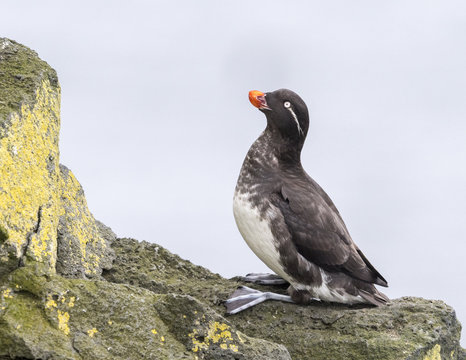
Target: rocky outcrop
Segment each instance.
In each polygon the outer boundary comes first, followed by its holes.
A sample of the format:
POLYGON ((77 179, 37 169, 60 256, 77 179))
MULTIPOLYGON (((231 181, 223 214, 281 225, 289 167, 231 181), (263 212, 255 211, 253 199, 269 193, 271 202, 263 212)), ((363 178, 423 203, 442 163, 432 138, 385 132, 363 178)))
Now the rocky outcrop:
POLYGON ((290 359, 285 346, 250 337, 239 331, 206 304, 189 295, 157 294, 141 287, 94 280, 68 279, 55 275, 37 275, 33 269, 23 267, 11 273, 4 285, 0 326, 0 356, 19 357, 29 359, 194 359, 200 354, 205 359, 231 359, 236 358, 263 359, 290 359))
MULTIPOLYGON (((352 307, 336 304, 317 303, 307 306, 302 306, 277 302, 267 302, 241 313, 227 318, 234 327, 248 335, 285 345, 293 359, 346 359, 462 359, 459 343, 461 327, 452 308, 441 301, 409 297, 394 300, 386 307, 352 307)), ((178 294, 193 294, 219 313, 224 313, 222 302, 238 285, 252 285, 243 283, 238 279, 227 280, 187 261, 180 258, 157 245, 130 239, 117 239, 112 245, 116 253, 116 258, 112 268, 102 274, 109 282, 126 283, 145 288, 157 293, 178 294)), ((259 289, 277 291, 277 287, 271 288, 255 286, 259 289)), ((280 290, 285 293, 286 286, 280 290)))
POLYGON ((58 141, 60 120, 59 114, 60 90, 56 73, 31 50, 13 41, 0 38, 0 359, 296 359, 465 359, 465 354, 459 345, 460 327, 453 309, 442 302, 415 298, 396 299, 388 306, 379 308, 351 307, 316 302, 308 306, 267 302, 237 315, 225 317, 222 302, 241 283, 238 278, 229 280, 184 260, 158 245, 126 238, 118 239, 109 227, 96 221, 88 209, 82 187, 69 169, 59 163, 58 141))
POLYGON ((9 273, 16 268, 31 262, 42 267, 43 271, 78 277, 98 277, 104 267, 111 263, 112 257, 109 239, 102 236, 98 226, 88 209, 82 188, 70 171, 59 163, 60 89, 56 73, 50 66, 38 58, 35 52, 11 40, 0 38, 0 230, 0 275, 9 273))

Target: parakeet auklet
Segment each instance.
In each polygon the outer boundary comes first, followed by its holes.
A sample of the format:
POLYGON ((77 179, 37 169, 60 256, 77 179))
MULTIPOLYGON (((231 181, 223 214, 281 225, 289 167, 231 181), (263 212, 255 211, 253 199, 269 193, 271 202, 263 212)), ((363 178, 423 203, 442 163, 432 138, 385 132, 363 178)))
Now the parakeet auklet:
POLYGON ((266 274, 250 274, 244 278, 248 281, 266 284, 289 282, 288 292, 290 296, 255 290, 244 286, 237 289, 225 303, 228 314, 234 314, 266 300, 272 299, 303 304, 315 299, 324 301, 350 304, 363 303, 382 305, 389 301, 388 297, 377 290, 373 284, 387 287, 387 282, 368 260, 353 241, 337 209, 327 194, 303 169, 300 158, 301 151, 309 128, 309 116, 306 104, 295 92, 285 89, 264 93, 254 90, 249 92, 249 98, 252 104, 265 114, 267 121, 266 128, 249 150, 242 166, 234 195, 234 216, 241 235, 252 250, 276 275, 266 274))

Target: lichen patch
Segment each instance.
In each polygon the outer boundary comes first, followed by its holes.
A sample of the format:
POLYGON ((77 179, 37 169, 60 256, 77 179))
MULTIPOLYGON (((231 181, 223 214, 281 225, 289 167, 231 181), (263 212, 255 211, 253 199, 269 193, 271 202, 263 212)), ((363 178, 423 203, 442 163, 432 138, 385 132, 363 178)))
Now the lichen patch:
POLYGON ((98 331, 95 327, 90 329, 87 332, 88 336, 90 337, 94 337, 94 336, 98 331))
POLYGON ((11 288, 7 288, 2 291, 2 296, 4 299, 8 298, 12 299, 13 297, 13 293, 11 288))
POLYGON ((60 96, 59 88, 53 87, 47 78, 42 80, 35 92, 35 102, 33 106, 24 104, 8 118, 10 123, 8 134, 0 139, 0 178, 2 179, 0 197, 0 223, 9 236, 0 247, 0 253, 10 252, 9 248, 14 249, 14 255, 18 258, 26 255, 32 260, 48 264, 50 271, 54 271, 56 259, 56 243, 58 219, 58 194, 57 189, 58 172, 48 167, 50 153, 54 158, 54 164, 58 169, 58 147, 60 96))
POLYGON ((62 332, 66 335, 69 335, 70 331, 69 325, 68 324, 70 317, 69 313, 65 311, 63 313, 62 311, 58 309, 57 312, 58 326, 59 330, 64 331, 62 332))
POLYGON ((231 333, 229 325, 215 321, 216 322, 210 322, 207 332, 206 336, 201 335, 198 329, 194 329, 188 336, 192 339, 192 343, 193 345, 191 349, 193 352, 197 352, 203 349, 206 350, 213 344, 218 344, 219 347, 224 350, 228 350, 229 349, 235 352, 238 352, 238 346, 234 344, 234 340, 231 333))
POLYGON ((45 303, 45 307, 46 309, 57 308, 57 302, 53 299, 52 295, 48 295, 46 305, 45 303))
POLYGON ((424 357, 423 360, 442 360, 440 352, 441 352, 441 346, 438 344, 437 344, 431 349, 430 349, 424 357))

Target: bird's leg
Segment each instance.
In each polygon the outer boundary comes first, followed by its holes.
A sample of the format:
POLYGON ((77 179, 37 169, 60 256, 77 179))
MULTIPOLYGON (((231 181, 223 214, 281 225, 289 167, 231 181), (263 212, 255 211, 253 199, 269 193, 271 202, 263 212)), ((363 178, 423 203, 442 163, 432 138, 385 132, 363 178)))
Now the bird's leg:
POLYGON ((244 276, 240 277, 241 280, 245 282, 249 282, 262 285, 280 285, 287 284, 288 282, 279 276, 275 274, 265 273, 251 273, 244 276))
POLYGON ((225 305, 227 310, 227 314, 232 315, 263 302, 267 300, 275 300, 294 303, 290 296, 286 295, 278 294, 270 292, 262 292, 245 286, 241 286, 231 295, 229 299, 225 301, 225 305))

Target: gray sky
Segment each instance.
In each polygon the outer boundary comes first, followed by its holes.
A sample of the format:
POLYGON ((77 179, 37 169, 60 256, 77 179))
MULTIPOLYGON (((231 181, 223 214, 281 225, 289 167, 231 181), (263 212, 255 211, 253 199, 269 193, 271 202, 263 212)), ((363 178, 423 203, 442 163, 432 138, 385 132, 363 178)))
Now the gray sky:
POLYGON ((444 300, 455 308, 462 323, 466 325, 465 285, 466 213, 466 2, 462 1, 242 1, 73 1, 15 1, 2 4, 1 34, 35 49, 58 73, 62 89, 61 162, 70 167, 84 187, 91 212, 120 235, 161 244, 173 252, 227 277, 267 269, 246 246, 237 230, 232 213, 232 194, 246 151, 265 126, 265 117, 248 103, 247 94, 250 89, 269 91, 285 87, 296 91, 307 102, 311 117, 310 131, 302 156, 304 167, 335 201, 356 243, 390 283, 386 293, 391 297, 410 295, 444 300))

